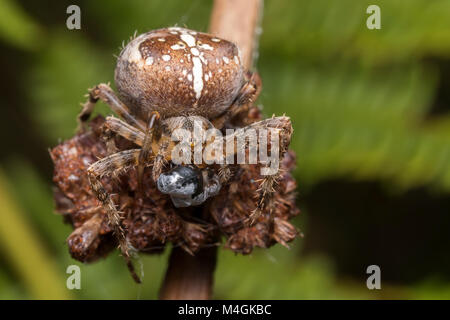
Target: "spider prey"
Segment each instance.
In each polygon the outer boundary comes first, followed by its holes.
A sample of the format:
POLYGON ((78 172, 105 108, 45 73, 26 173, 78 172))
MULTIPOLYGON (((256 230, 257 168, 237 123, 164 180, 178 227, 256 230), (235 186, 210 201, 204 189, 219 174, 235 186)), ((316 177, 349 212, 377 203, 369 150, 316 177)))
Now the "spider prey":
MULTIPOLYGON (((138 181, 142 181, 144 169, 151 166, 153 179, 160 191, 170 195, 176 207, 198 205, 219 192, 220 186, 231 178, 231 170, 223 163, 217 171, 210 165, 202 164, 174 166, 171 156, 176 143, 172 138, 172 133, 177 129, 193 130, 193 123, 197 121, 206 129, 213 128, 223 131, 236 116, 249 108, 259 93, 261 85, 258 75, 244 70, 237 46, 231 42, 206 34, 182 28, 167 28, 148 32, 132 39, 122 50, 118 58, 115 73, 115 82, 120 100, 107 84, 100 84, 89 90, 89 98, 78 117, 81 131, 84 129, 97 101, 102 99, 120 118, 108 117, 103 128, 109 156, 99 160, 90 166, 87 171, 91 187, 107 213, 109 221, 118 240, 121 251, 131 269, 129 246, 121 222, 121 215, 110 196, 102 185, 101 178, 105 176, 115 176, 131 167, 137 167, 138 181), (135 143, 138 148, 118 152, 113 141, 116 134, 135 143)), ((248 126, 256 130, 275 128, 280 130, 280 143, 279 158, 283 156, 289 144, 292 128, 289 118, 282 116, 253 123, 248 126)), ((274 204, 270 201, 277 181, 277 175, 263 177, 259 191, 257 209, 251 215, 256 216, 265 206, 274 204)), ((232 136, 225 136, 225 140, 234 139, 239 133, 232 136)))

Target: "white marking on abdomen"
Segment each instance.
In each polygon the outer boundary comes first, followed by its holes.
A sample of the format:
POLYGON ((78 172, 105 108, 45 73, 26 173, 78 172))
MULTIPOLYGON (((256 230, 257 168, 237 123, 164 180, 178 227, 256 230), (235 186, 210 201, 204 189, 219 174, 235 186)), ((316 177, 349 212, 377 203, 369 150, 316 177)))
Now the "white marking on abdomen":
POLYGON ((146 60, 146 65, 152 65, 154 61, 154 58, 150 56, 150 58, 149 56, 146 60))
POLYGON ((174 45, 173 46, 172 44, 171 49, 176 50, 184 49, 186 47, 182 44, 176 44, 174 45))
POLYGON ((142 56, 139 50, 139 45, 145 40, 148 35, 146 34, 142 34, 136 38, 126 45, 126 46, 121 53, 121 58, 128 61, 129 63, 133 62, 139 65, 143 65, 144 63, 142 56))
POLYGON ((203 87, 203 81, 202 77, 203 73, 201 60, 197 57, 193 57, 192 59, 193 63, 193 67, 192 69, 194 82, 193 84, 194 92, 196 93, 196 97, 197 101, 201 96, 201 94, 203 87))
POLYGON ((195 38, 192 35, 188 34, 181 34, 180 36, 181 40, 182 40, 190 47, 191 47, 195 46, 196 42, 195 38))
POLYGON ((213 50, 213 47, 207 44, 202 44, 198 46, 201 48, 207 50, 213 50))
POLYGON ((194 56, 198 56, 200 53, 197 48, 191 48, 190 52, 191 50, 191 52, 194 56))

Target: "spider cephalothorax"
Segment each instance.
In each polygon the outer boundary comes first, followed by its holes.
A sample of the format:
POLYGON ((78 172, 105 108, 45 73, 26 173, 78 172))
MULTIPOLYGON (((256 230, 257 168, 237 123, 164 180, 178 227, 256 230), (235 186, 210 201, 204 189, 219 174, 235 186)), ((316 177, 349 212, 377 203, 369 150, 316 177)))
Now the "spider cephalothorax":
MULTIPOLYGON (((242 148, 249 152, 249 144, 243 130, 221 136, 209 141, 203 137, 196 136, 196 126, 200 126, 202 130, 214 130, 225 133, 225 129, 238 126, 237 115, 248 110, 260 91, 261 83, 257 74, 246 71, 241 63, 238 48, 233 43, 207 34, 180 28, 170 28, 147 32, 133 39, 122 50, 118 58, 115 74, 115 81, 120 99, 107 84, 100 84, 89 91, 89 98, 79 116, 80 130, 84 129, 96 102, 101 98, 123 120, 108 116, 104 125, 104 135, 109 155, 93 164, 86 170, 92 189, 108 215, 109 222, 119 241, 119 245, 124 256, 129 261, 129 246, 121 223, 122 217, 113 200, 101 183, 104 176, 117 176, 130 167, 137 167, 138 183, 141 189, 145 167, 152 167, 152 176, 160 192, 168 194, 177 208, 198 205, 219 192, 222 184, 226 184, 232 175, 227 162, 208 162, 219 153, 223 153, 224 158, 233 159, 240 152, 239 147, 234 147, 225 154, 225 149, 216 149, 214 156, 204 156, 198 161, 193 161, 196 141, 200 140, 200 147, 208 147, 215 141, 229 143, 244 136, 242 148), (190 136, 182 154, 190 154, 181 161, 176 161, 173 156, 179 145, 175 132, 190 136), (137 148, 121 150, 113 143, 116 135, 133 142, 137 148)), ((279 147, 269 144, 272 153, 276 152, 277 161, 282 158, 290 142, 292 127, 288 117, 282 116, 248 124, 244 129, 251 129, 261 137, 264 130, 271 129, 280 131, 279 147)), ((275 172, 263 179, 259 190, 257 205, 250 222, 268 205, 273 205, 272 198, 279 174, 275 172)), ((260 164, 270 166, 263 160, 260 164)))

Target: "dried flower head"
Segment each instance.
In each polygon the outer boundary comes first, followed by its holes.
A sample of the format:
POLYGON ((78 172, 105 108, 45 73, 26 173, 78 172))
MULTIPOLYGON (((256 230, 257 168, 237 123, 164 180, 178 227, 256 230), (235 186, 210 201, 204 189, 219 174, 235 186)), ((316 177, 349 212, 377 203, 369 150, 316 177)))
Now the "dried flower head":
MULTIPOLYGON (((249 214, 256 209, 258 200, 254 196, 260 186, 261 175, 259 165, 231 166, 232 177, 228 184, 223 187, 219 194, 199 207, 175 208, 169 196, 159 192, 151 176, 151 170, 146 170, 143 181, 145 193, 139 195, 136 168, 130 168, 127 172, 111 178, 103 177, 103 184, 113 196, 122 216, 122 223, 127 239, 135 250, 146 253, 157 253, 162 251, 168 242, 181 247, 192 255, 204 246, 219 245, 221 237, 226 238, 225 247, 238 253, 249 254, 256 247, 267 248, 278 242, 285 245, 296 238, 298 231, 287 221, 299 213, 295 203, 296 183, 290 172, 295 164, 294 154, 289 151, 285 155, 281 164, 282 173, 279 179, 272 205, 266 207, 252 226, 249 222, 249 214)), ((105 118, 99 116, 90 122, 91 130, 78 134, 54 148, 51 153, 55 167, 54 174, 56 209, 76 228, 67 240, 70 253, 74 259, 84 262, 89 262, 103 256, 117 245, 107 221, 107 215, 91 189, 86 172, 87 168, 98 159, 105 157, 107 153, 106 142, 100 137, 105 118)), ((120 137, 116 137, 116 145, 123 150, 133 148, 132 143, 120 137)), ((260 118, 258 108, 251 108, 245 121, 256 121, 260 118)))

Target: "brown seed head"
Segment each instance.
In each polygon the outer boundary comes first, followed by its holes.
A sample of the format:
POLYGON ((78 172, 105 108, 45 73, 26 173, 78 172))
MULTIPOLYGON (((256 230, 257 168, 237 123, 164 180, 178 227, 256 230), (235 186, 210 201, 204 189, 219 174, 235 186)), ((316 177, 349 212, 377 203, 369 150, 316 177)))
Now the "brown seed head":
MULTIPOLYGON (((293 240, 299 232, 287 221, 299 213, 295 203, 295 195, 296 183, 290 173, 295 164, 295 158, 292 152, 286 152, 280 167, 284 171, 279 179, 277 192, 274 198, 275 206, 272 212, 264 211, 253 226, 248 225, 248 216, 256 208, 258 182, 261 178, 259 165, 232 166, 233 175, 230 182, 222 188, 220 195, 211 199, 203 207, 175 208, 170 198, 158 191, 151 177, 151 170, 145 171, 143 185, 145 192, 142 198, 137 191, 137 174, 135 168, 131 169, 115 180, 104 177, 103 182, 109 193, 115 194, 114 200, 122 214, 122 224, 129 242, 138 252, 153 253, 161 252, 167 243, 179 246, 190 253, 195 254, 200 248, 217 245, 222 235, 225 239, 225 246, 237 253, 248 254, 256 247, 268 248, 278 242, 285 245, 293 240)), ((90 122, 92 130, 84 134, 79 134, 61 144, 52 150, 51 155, 55 165, 54 181, 56 185, 55 196, 57 211, 65 215, 67 221, 71 222, 75 230, 67 240, 70 253, 73 258, 85 262, 93 261, 103 256, 117 245, 116 241, 109 226, 106 214, 90 188, 85 169, 97 159, 106 156, 106 145, 99 135, 105 119, 98 117, 90 122)), ((116 143, 120 150, 132 148, 131 143, 121 138, 116 138, 116 143)), ((258 111, 250 110, 247 119, 255 121, 261 119, 258 111)))

